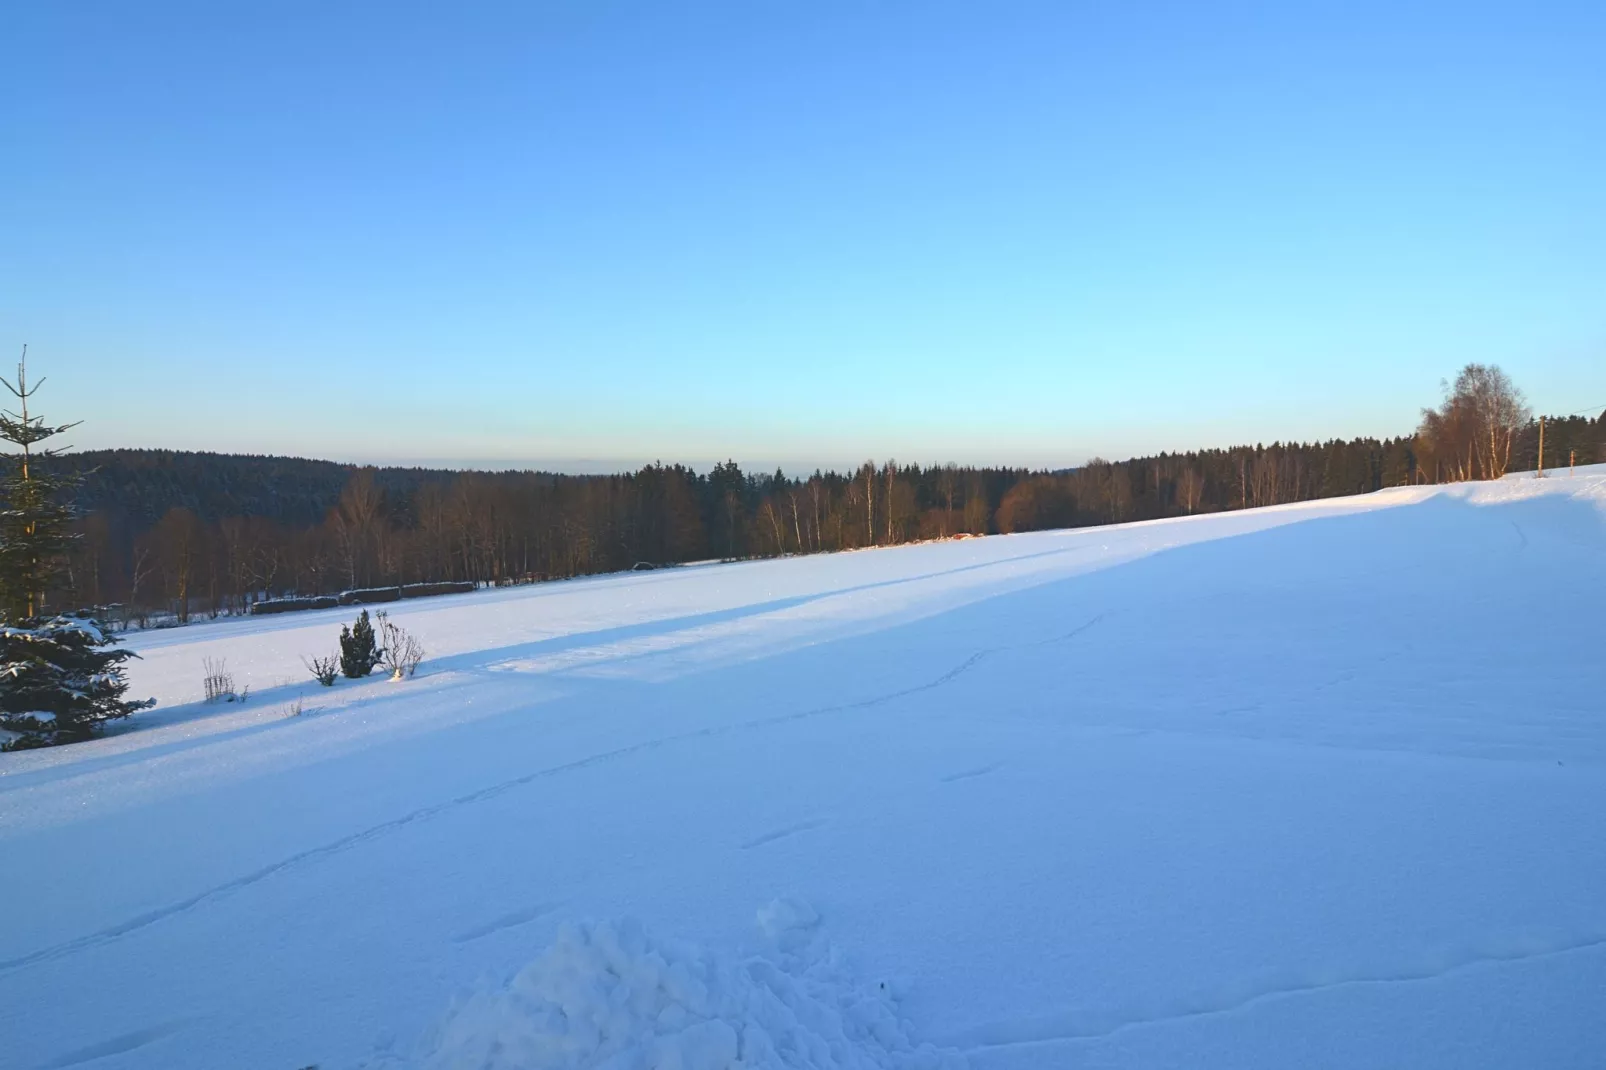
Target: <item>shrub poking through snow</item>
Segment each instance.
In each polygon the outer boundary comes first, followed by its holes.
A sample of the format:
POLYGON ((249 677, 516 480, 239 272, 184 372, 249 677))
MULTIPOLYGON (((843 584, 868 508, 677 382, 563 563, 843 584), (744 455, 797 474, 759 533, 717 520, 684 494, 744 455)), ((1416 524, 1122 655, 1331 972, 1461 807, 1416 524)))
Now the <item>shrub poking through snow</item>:
POLYGON ((304 663, 311 674, 322 686, 331 687, 340 673, 340 658, 336 655, 330 655, 325 657, 314 657, 310 659, 303 658, 304 663))
POLYGON ((425 653, 423 647, 416 637, 391 620, 386 612, 380 611, 376 618, 379 624, 383 663, 394 680, 413 676, 425 653))
POLYGON ((214 660, 208 657, 203 659, 204 674, 204 701, 208 703, 219 701, 235 701, 236 697, 233 677, 226 669, 225 659, 214 660))
POLYGON ((377 646, 375 633, 367 610, 363 610, 352 627, 343 626, 340 637, 340 666, 342 674, 351 679, 367 677, 384 658, 377 646))

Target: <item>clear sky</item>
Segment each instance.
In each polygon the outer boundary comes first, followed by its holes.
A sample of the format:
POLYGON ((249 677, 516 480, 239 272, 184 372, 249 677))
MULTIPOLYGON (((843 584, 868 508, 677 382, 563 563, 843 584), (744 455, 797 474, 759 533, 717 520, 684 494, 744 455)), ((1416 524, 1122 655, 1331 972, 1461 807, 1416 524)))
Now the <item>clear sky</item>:
POLYGON ((654 459, 799 467, 881 458, 1063 466, 1088 458, 1259 440, 1404 433, 1463 362, 1499 362, 1547 412, 1606 403, 1606 3, 854 3, 146 3, 11 3, 0 19, 0 347, 29 350, 49 417, 85 420, 77 446, 159 446, 381 460, 608 468, 654 459))

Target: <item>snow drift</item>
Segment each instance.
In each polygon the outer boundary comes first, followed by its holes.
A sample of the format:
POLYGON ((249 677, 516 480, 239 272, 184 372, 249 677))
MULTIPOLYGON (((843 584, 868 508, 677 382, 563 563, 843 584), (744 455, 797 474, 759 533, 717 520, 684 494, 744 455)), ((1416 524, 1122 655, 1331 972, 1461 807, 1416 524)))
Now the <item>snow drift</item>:
POLYGON ((636 920, 562 926, 553 945, 500 990, 476 994, 452 1012, 440 1027, 421 1063, 428 1070, 843 1070, 958 1070, 967 1064, 961 1055, 913 1043, 885 984, 859 985, 836 951, 823 944, 814 910, 796 901, 776 901, 758 915, 766 951, 743 959, 722 956, 692 944, 655 938, 636 920))

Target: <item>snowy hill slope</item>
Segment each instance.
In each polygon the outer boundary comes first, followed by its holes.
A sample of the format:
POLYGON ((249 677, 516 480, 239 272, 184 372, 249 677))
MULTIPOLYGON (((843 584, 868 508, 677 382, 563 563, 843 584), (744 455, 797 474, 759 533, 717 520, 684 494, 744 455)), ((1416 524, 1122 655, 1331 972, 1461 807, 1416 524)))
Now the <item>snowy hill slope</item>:
POLYGON ((1606 1034, 1606 471, 1424 489, 1180 520, 608 577, 394 606, 431 652, 417 680, 315 687, 299 659, 331 650, 344 610, 227 623, 136 637, 135 691, 162 701, 121 735, 66 749, 0 756, 0 1026, 6 1067, 596 1066, 773 1067, 1599 1066, 1606 1034), (244 707, 200 705, 202 657, 222 657, 253 696, 244 707))

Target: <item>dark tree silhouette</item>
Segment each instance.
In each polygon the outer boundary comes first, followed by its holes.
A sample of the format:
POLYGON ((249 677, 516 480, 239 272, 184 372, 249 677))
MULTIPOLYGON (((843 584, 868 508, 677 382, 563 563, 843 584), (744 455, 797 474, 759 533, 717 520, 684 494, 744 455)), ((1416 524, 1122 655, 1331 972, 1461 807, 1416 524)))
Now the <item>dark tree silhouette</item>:
POLYGON ((49 425, 28 413, 28 403, 43 381, 31 388, 27 385, 24 348, 15 383, 0 381, 18 399, 20 412, 0 412, 0 439, 17 446, 0 487, 5 507, 0 512, 0 732, 4 749, 21 749, 89 739, 106 722, 153 704, 123 699, 127 686, 121 664, 134 654, 113 648, 116 640, 87 615, 48 614, 46 601, 56 592, 70 588, 67 555, 76 538, 69 528, 76 511, 58 499, 78 483, 74 475, 42 471, 38 462, 60 452, 36 446, 75 425, 49 425))

